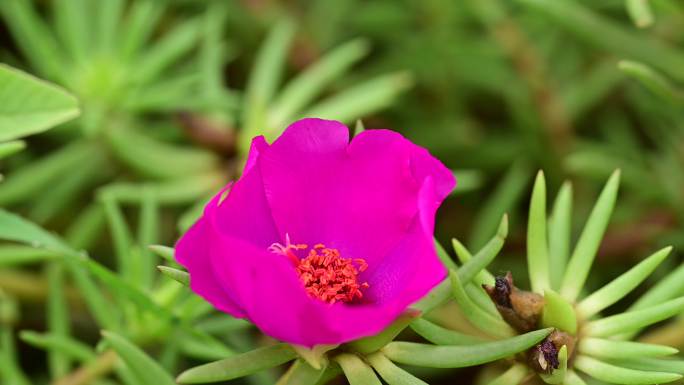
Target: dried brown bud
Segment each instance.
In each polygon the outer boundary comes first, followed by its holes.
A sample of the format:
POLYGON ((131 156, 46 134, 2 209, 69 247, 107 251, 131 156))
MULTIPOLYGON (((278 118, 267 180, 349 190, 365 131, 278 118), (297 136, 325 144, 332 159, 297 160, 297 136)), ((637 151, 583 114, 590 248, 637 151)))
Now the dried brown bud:
POLYGON ((509 271, 505 276, 496 277, 495 286, 482 285, 496 306, 498 311, 507 323, 520 332, 527 332, 536 329, 543 310, 544 303, 544 299, 541 295, 531 292, 520 290, 514 286, 512 275, 509 271))
POLYGON ((555 330, 544 340, 539 344, 529 350, 527 354, 528 364, 532 369, 539 373, 551 374, 554 369, 558 369, 560 365, 558 354, 561 348, 565 345, 568 351, 568 357, 570 357, 574 349, 575 341, 574 337, 561 331, 555 330))

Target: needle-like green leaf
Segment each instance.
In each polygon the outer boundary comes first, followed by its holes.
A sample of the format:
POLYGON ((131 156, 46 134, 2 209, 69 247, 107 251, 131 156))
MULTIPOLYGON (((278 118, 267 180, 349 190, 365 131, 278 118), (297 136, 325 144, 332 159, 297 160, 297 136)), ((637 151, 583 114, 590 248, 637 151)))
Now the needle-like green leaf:
POLYGON ((219 382, 242 377, 269 368, 283 364, 296 358, 297 355, 291 347, 285 344, 277 344, 271 346, 260 348, 222 360, 213 362, 192 368, 181 373, 177 379, 177 383, 184 384, 219 382))
POLYGON ((5 206, 28 200, 42 193, 61 175, 66 175, 83 163, 90 162, 98 150, 84 141, 77 140, 41 158, 36 160, 13 173, 0 183, 0 206, 5 206))
POLYGON ((27 246, 9 245, 2 245, 0 248, 0 267, 5 267, 15 265, 20 265, 53 260, 59 258, 60 254, 57 252, 27 246))
POLYGON ((572 254, 565 273, 561 287, 561 295, 571 302, 575 301, 580 292, 583 287, 593 262, 610 219, 615 203, 617 195, 620 177, 620 171, 616 170, 609 179, 599 197, 588 219, 572 254))
POLYGON ((190 282, 190 275, 186 272, 181 270, 166 266, 161 265, 157 267, 160 272, 174 280, 184 285, 185 286, 189 286, 190 282))
POLYGON ((586 385, 586 382, 578 375, 572 370, 569 370, 566 374, 564 385, 586 385))
POLYGON ((411 323, 410 326, 413 331, 430 342, 437 345, 467 345, 485 342, 482 338, 477 337, 450 330, 435 324, 423 318, 418 318, 411 323))
POLYGON ((549 271, 551 288, 556 291, 560 289, 561 284, 569 256, 572 225, 572 184, 566 181, 560 189, 554 202, 553 208, 548 223, 549 257, 549 271))
POLYGON ((160 245, 149 245, 148 248, 160 257, 170 262, 175 262, 174 255, 174 248, 166 246, 160 245))
POLYGON ((154 269, 158 262, 156 255, 145 246, 158 242, 160 224, 161 220, 158 200, 151 189, 144 190, 140 209, 137 238, 137 248, 140 258, 136 263, 135 269, 138 273, 139 277, 137 281, 140 287, 149 288, 153 283, 155 274, 154 269))
POLYGON ((157 42, 141 55, 140 59, 135 65, 135 71, 132 75, 136 84, 143 84, 151 81, 156 78, 179 58, 186 54, 196 46, 201 26, 201 20, 197 19, 191 19, 180 24, 166 34, 157 42))
POLYGON ((131 248, 133 243, 130 229, 126 222, 122 211, 117 201, 109 194, 102 194, 101 200, 108 223, 114 247, 114 253, 116 257, 117 267, 123 278, 131 282, 133 281, 133 269, 135 256, 131 253, 131 248))
POLYGON ((76 360, 83 362, 88 362, 94 360, 96 356, 95 352, 87 345, 73 338, 66 336, 51 334, 42 334, 27 330, 20 332, 19 337, 27 343, 36 347, 47 349, 51 349, 62 352, 64 354, 76 360))
POLYGON ((458 274, 461 282, 469 282, 478 274, 489 265, 496 256, 503 246, 504 241, 508 234, 508 217, 505 213, 501 219, 496 234, 481 250, 477 252, 475 256, 463 264, 458 271, 458 274))
POLYGON ((545 327, 554 327, 568 333, 574 335, 577 331, 577 317, 574 308, 568 301, 552 290, 547 290, 545 293, 545 302, 543 310, 541 324, 545 327))
POLYGON ((385 355, 380 352, 376 352, 366 357, 367 360, 383 379, 390 385, 427 385, 427 383, 423 381, 402 369, 390 361, 385 355))
POLYGON ((609 364, 584 355, 580 355, 576 357, 574 364, 576 368, 589 375, 599 380, 615 384, 637 385, 646 384, 659 384, 671 382, 682 378, 680 374, 663 372, 643 371, 625 368, 609 364))
POLYGON ((19 140, 16 140, 7 142, 0 143, 0 159, 5 158, 25 149, 26 145, 25 141, 19 140))
POLYGON ((90 5, 89 1, 79 0, 56 0, 53 6, 54 14, 54 26, 57 34, 69 53, 76 63, 82 64, 85 62, 91 43, 90 39, 93 35, 91 28, 90 5))
POLYGON ((672 347, 667 346, 627 341, 622 341, 594 338, 582 338, 578 346, 579 352, 586 355, 607 359, 639 358, 648 357, 656 357, 676 354, 678 350, 672 347))
POLYGON ((390 342, 415 319, 420 315, 420 312, 411 309, 407 309, 404 313, 399 316, 396 320, 382 331, 376 335, 359 339, 351 342, 346 345, 352 350, 362 354, 366 354, 374 352, 383 347, 390 342))
POLYGON ((534 292, 541 293, 550 288, 548 246, 547 240, 546 209, 546 184, 543 172, 539 171, 536 178, 532 194, 529 211, 527 235, 527 263, 531 286, 534 292))
POLYGON ((524 380, 528 373, 528 369, 525 365, 517 363, 513 365, 506 371, 488 383, 488 385, 516 385, 520 384, 524 380))
POLYGON ((0 239, 28 244, 37 248, 42 248, 62 253, 72 253, 75 252, 59 238, 36 225, 16 215, 0 208, 0 239))
POLYGON ((243 129, 242 138, 239 147, 242 154, 247 154, 252 138, 262 131, 267 125, 267 110, 279 84, 287 53, 295 32, 295 25, 291 19, 283 19, 274 25, 265 41, 260 48, 253 68, 248 81, 245 97, 245 106, 242 117, 243 129))
POLYGON ((677 89, 664 77, 645 64, 638 62, 623 60, 618 63, 618 67, 622 72, 635 79, 651 92, 666 101, 675 105, 679 105, 684 101, 684 97, 679 89, 677 89))
POLYGON ((350 385, 381 385, 380 381, 375 374, 372 368, 357 356, 353 354, 343 353, 334 357, 334 360, 339 364, 348 380, 350 385))
POLYGON ((684 311, 684 296, 676 299, 640 310, 631 311, 612 316, 587 323, 583 330, 587 336, 598 337, 605 337, 627 332, 634 332, 641 329, 646 326, 666 319, 684 311))
POLYGON ((629 293, 649 276, 671 252, 672 247, 666 247, 653 254, 625 273, 621 275, 605 286, 584 299, 578 304, 576 309, 579 315, 585 319, 588 319, 619 300, 629 293))
POLYGON ((638 357, 640 358, 635 358, 615 360, 615 364, 620 366, 638 370, 668 372, 673 373, 684 374, 684 360, 667 359, 648 357, 638 357))
POLYGON ((512 328, 499 316, 495 316, 482 309, 474 303, 468 296, 456 272, 452 270, 450 273, 451 284, 455 301, 472 325, 485 332, 500 337, 508 337, 515 334, 512 328))
POLYGON ((119 39, 120 57, 124 62, 128 62, 138 54, 140 49, 147 41, 158 24, 157 24, 164 10, 164 6, 159 2, 152 0, 140 0, 132 3, 129 11, 121 29, 122 33, 119 39))
MULTIPOLYGON (((68 337, 70 330, 70 324, 68 306, 65 294, 64 285, 65 277, 63 265, 58 262, 52 262, 46 266, 46 272, 48 285, 47 312, 47 322, 49 332, 59 337, 68 337)), ((48 351, 48 361, 51 377, 56 378, 62 377, 68 373, 71 363, 71 359, 60 350, 50 348, 48 351)))
POLYGON ((682 264, 673 271, 658 282, 636 301, 628 310, 640 310, 655 305, 684 294, 684 264, 682 264))
POLYGON ((649 0, 625 0, 625 3, 628 13, 632 19, 635 25, 640 28, 644 28, 649 26, 653 24, 654 19, 652 11, 649 4, 649 0))
MULTIPOLYGON (((508 233, 508 218, 505 214, 501 220, 497 233, 473 258, 466 263, 462 265, 457 274, 461 282, 469 282, 494 259, 503 246, 506 237, 508 233)), ((450 280, 446 279, 436 287, 421 300, 411 307, 415 309, 427 313, 436 307, 448 301, 453 296, 450 280)))
MULTIPOLYGON (((490 239, 492 232, 494 232, 503 214, 510 211, 517 206, 526 190, 530 177, 530 168, 528 164, 524 162, 516 162, 508 169, 502 179, 497 185, 494 191, 486 200, 471 227, 470 235, 467 243, 473 251, 481 247, 490 239)), ((459 187, 454 191, 459 191, 459 187)))
POLYGON ((0 2, 0 11, 5 22, 21 50, 32 66, 43 76, 60 81, 59 76, 63 71, 65 61, 54 35, 53 31, 49 30, 44 22, 34 8, 32 2, 25 0, 8 0, 0 2))
POLYGON ((146 384, 175 385, 173 378, 154 360, 143 351, 124 337, 110 331, 103 331, 102 334, 105 340, 123 361, 140 383, 146 384))
POLYGON ((387 107, 400 94, 413 85, 413 80, 410 74, 405 72, 398 72, 376 77, 349 88, 321 101, 302 114, 302 117, 309 116, 316 116, 321 118, 338 120, 347 123, 352 123, 357 119, 361 118, 368 114, 387 107))
POLYGON ((466 346, 439 346, 409 342, 392 342, 381 350, 392 361, 404 364, 436 368, 455 368, 473 366, 505 358, 532 347, 548 336, 552 332, 552 328, 535 331, 503 340, 492 342, 488 342, 466 346))
POLYGON ((327 85, 345 72, 356 62, 366 55, 369 49, 369 45, 365 40, 357 39, 342 45, 324 56, 287 84, 274 102, 271 111, 269 121, 269 127, 279 128, 286 124, 295 117, 297 113, 315 98, 323 89, 327 85))
POLYGON ((312 367, 302 359, 298 359, 292 364, 288 370, 278 381, 275 385, 316 385, 327 368, 316 369, 312 367))
POLYGON ((585 4, 570 0, 517 0, 518 2, 535 9, 548 16, 549 20, 556 23, 558 27, 565 28, 584 40, 607 51, 615 53, 622 57, 645 62, 665 72, 679 80, 684 80, 684 54, 660 40, 635 31, 631 28, 626 28, 614 21, 595 12, 590 11, 585 4))
MULTIPOLYGON (((458 239, 454 238, 452 240, 452 246, 459 260, 463 264, 465 264, 472 259, 472 255, 466 247, 458 239)), ((476 276, 473 280, 473 282, 479 285, 485 284, 489 285, 493 285, 495 281, 495 277, 486 269, 482 269, 476 276)))
POLYGON ((118 127, 110 132, 107 137, 112 150, 118 159, 143 175, 158 178, 180 178, 184 176, 211 171, 219 165, 219 159, 212 153, 199 149, 172 145, 153 138, 138 131, 127 127, 118 127))

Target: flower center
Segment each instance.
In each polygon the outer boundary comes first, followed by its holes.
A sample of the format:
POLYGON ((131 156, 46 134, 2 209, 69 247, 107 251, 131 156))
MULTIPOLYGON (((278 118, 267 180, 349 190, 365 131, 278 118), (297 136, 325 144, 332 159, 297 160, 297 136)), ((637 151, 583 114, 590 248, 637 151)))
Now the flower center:
POLYGON ((299 276, 304 285, 307 292, 311 297, 319 299, 330 304, 340 301, 345 302, 350 302, 363 297, 362 289, 370 287, 367 282, 359 283, 358 274, 366 270, 368 264, 362 259, 343 258, 337 249, 329 248, 322 244, 318 244, 311 248, 305 258, 300 258, 294 253, 298 250, 305 250, 309 247, 304 244, 294 244, 290 242, 289 235, 286 235, 286 245, 275 243, 269 247, 270 251, 287 257, 292 261, 299 276))

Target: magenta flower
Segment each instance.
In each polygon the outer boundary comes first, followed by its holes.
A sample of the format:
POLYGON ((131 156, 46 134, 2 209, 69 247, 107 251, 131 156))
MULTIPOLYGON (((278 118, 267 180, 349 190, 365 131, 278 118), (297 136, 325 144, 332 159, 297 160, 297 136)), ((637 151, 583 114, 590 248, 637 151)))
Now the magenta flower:
POLYGON ((293 124, 270 146, 262 136, 254 138, 242 177, 215 196, 207 205, 203 215, 176 244, 176 260, 189 270, 192 290, 219 309, 236 317, 247 318, 266 334, 283 341, 307 346, 341 343, 380 332, 410 305, 425 295, 446 276, 446 271, 437 256, 433 240, 435 211, 456 184, 451 172, 425 150, 390 130, 367 130, 349 142, 349 129, 339 122, 306 118, 293 124))

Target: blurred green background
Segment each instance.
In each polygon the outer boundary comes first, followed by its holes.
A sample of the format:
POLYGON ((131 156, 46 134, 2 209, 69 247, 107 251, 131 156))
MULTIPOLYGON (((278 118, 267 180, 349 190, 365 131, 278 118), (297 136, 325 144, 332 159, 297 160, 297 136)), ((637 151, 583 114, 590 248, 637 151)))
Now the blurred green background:
MULTIPOLYGON (((492 272, 511 270, 523 277, 527 200, 535 171, 544 170, 553 196, 564 180, 573 180, 576 218, 585 218, 604 181, 614 169, 621 168, 623 179, 618 206, 597 262, 604 277, 593 275, 598 284, 624 270, 648 252, 670 243, 680 250, 684 247, 684 96, 678 86, 684 79, 684 4, 675 0, 424 0, 322 1, 0 0, 0 61, 63 87, 80 99, 81 116, 27 141, 27 149, 1 161, 0 205, 64 237, 74 248, 85 249, 105 266, 114 266, 125 279, 131 275, 118 263, 125 252, 155 258, 144 245, 152 243, 171 245, 198 214, 207 198, 239 173, 251 137, 262 134, 272 139, 293 120, 307 115, 342 120, 351 127, 390 128, 426 147, 454 171, 460 184, 438 214, 437 237, 445 245, 456 236, 473 251, 491 237, 503 212, 509 212, 511 233, 503 256, 495 262, 492 272)), ((17 263, 0 261, 0 288, 18 305, 21 315, 12 320, 14 329, 44 330, 51 322, 44 305, 72 302, 69 326, 81 341, 97 342, 101 322, 94 323, 72 281, 80 279, 37 257, 17 263), (67 286, 62 299, 49 296, 52 288, 67 286)), ((22 366, 37 384, 66 375, 73 366, 54 362, 26 341, 18 343, 22 366)), ((168 329, 151 332, 144 318, 123 322, 146 342, 168 338, 168 329)), ((137 273, 141 287, 155 292, 157 275, 152 265, 137 273)), ((182 360, 151 342, 169 369, 188 365, 182 360)), ((257 342, 239 333, 228 344, 238 350, 257 342)), ((0 245, 0 256, 18 252, 10 245, 0 245)), ((673 257, 662 270, 663 274, 681 261, 673 257)), ((210 354, 187 355, 200 360, 210 354)))

